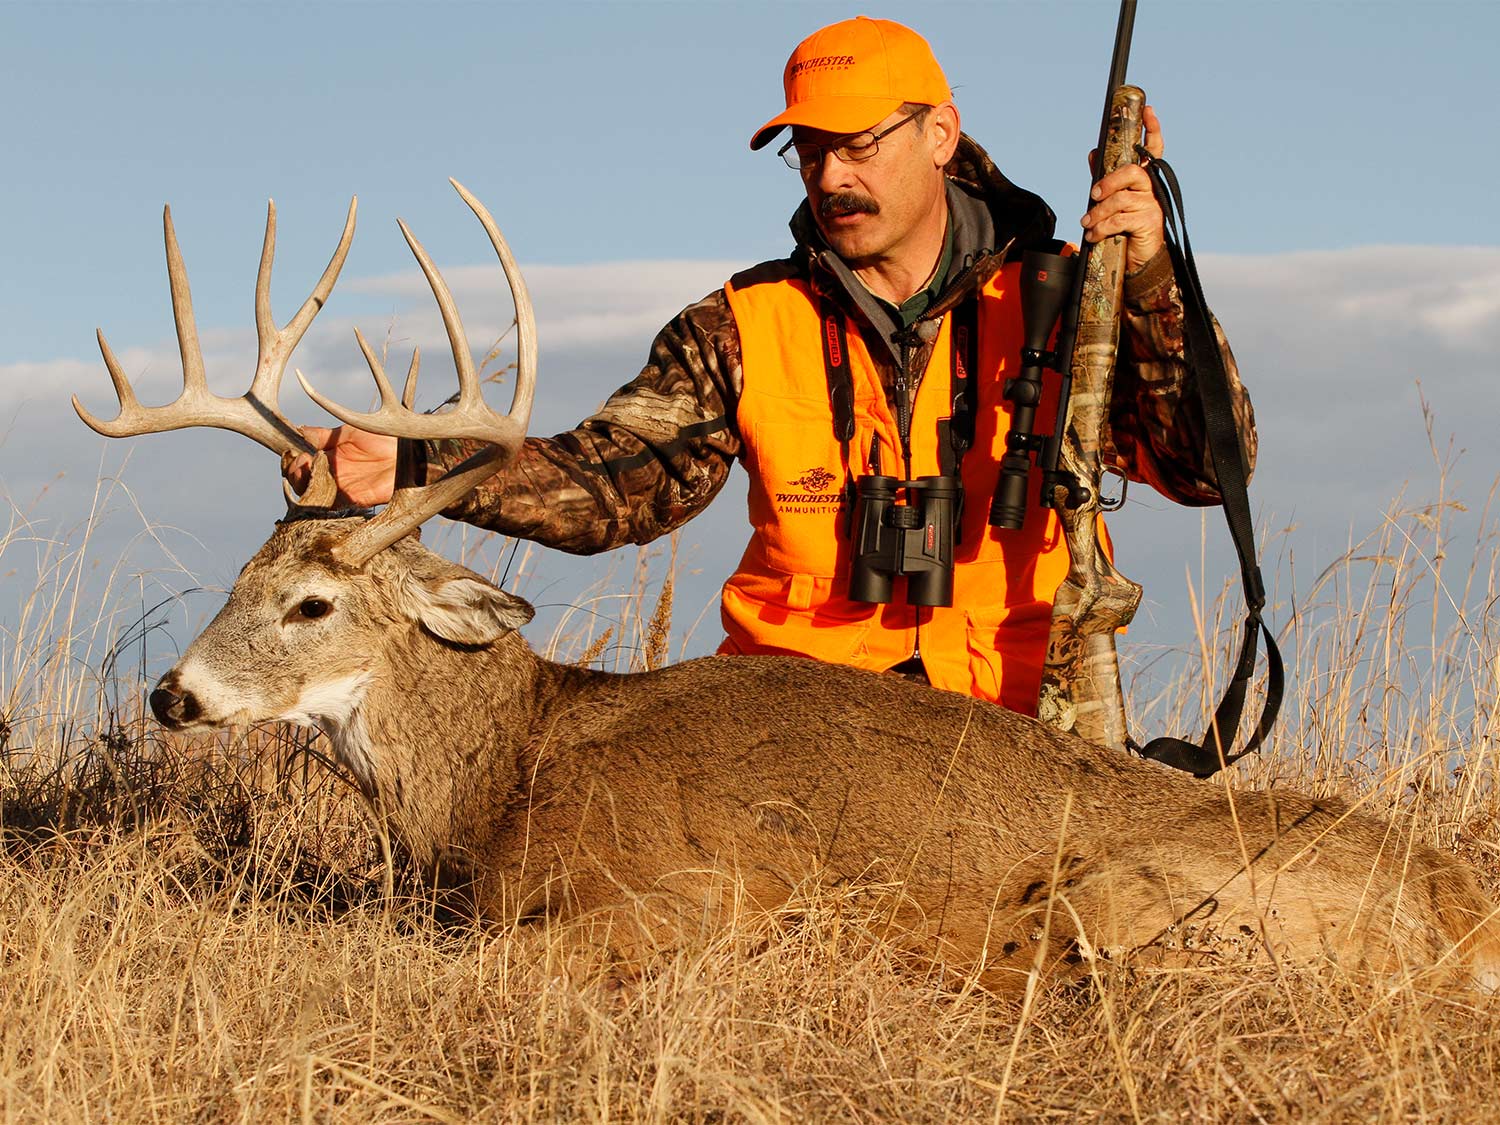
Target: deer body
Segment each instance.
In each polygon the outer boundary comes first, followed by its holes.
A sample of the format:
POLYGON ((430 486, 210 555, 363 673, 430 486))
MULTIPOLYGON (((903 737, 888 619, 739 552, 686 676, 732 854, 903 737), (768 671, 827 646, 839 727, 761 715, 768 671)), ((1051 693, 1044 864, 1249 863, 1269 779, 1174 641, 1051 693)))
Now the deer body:
MULTIPOLYGON (((347 520, 303 520, 282 525, 242 573, 225 608, 152 695, 159 717, 178 728, 281 719, 321 725, 373 804, 417 859, 445 881, 465 887, 479 913, 500 924, 544 917, 647 915, 660 928, 718 922, 737 906, 772 911, 814 885, 879 895, 894 938, 1002 990, 1022 982, 1033 962, 1075 962, 1090 953, 1170 961, 1335 956, 1348 965, 1388 970, 1440 962, 1480 984, 1500 985, 1500 948, 1489 906, 1463 864, 1341 804, 1289 794, 1235 793, 1099 747, 981 701, 854 669, 790 657, 710 657, 647 673, 619 675, 555 664, 536 657, 515 630, 531 615, 525 603, 406 539, 355 569, 330 554, 347 520), (309 602, 328 607, 314 618, 299 612, 309 602)), ((615 936, 628 949, 634 941, 623 923, 615 936)))

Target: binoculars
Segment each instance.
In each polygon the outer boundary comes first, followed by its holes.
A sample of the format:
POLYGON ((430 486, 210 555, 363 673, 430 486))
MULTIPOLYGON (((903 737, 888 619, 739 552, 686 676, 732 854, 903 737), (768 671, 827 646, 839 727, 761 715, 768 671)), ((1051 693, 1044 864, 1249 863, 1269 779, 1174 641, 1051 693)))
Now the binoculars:
POLYGON ((849 595, 852 600, 869 603, 889 603, 892 599, 892 581, 897 576, 907 577, 907 603, 916 606, 951 606, 953 595, 953 560, 954 532, 962 490, 957 476, 925 476, 912 481, 874 474, 860 477, 856 482, 854 553, 851 563, 849 595), (906 503, 897 503, 898 495, 905 492, 906 503))

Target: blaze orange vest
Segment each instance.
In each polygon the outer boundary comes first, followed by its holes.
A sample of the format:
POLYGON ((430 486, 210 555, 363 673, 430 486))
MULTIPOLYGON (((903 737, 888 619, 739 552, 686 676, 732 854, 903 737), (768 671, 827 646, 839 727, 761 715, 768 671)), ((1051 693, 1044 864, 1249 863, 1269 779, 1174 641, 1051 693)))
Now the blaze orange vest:
MULTIPOLYGON (((1055 592, 1068 570, 1068 553, 1055 513, 1039 507, 1040 473, 1032 472, 1030 504, 1023 529, 1001 531, 986 523, 1011 415, 1002 387, 1020 363, 1019 263, 1003 266, 979 298, 977 369, 974 375, 975 441, 961 463, 965 497, 955 555, 953 606, 915 609, 905 603, 905 578, 896 579, 890 605, 855 602, 847 597, 851 547, 844 510, 846 473, 869 474, 872 443, 878 436, 881 473, 901 477, 903 469, 897 422, 875 364, 855 324, 847 317, 845 337, 853 381, 855 433, 847 466, 836 436, 824 361, 818 300, 803 278, 757 282, 753 270, 725 285, 742 346, 743 389, 736 416, 751 484, 748 502, 753 534, 737 570, 722 587, 722 619, 727 635, 721 653, 792 653, 884 672, 912 655, 918 641, 929 680, 935 687, 969 694, 1034 714, 1055 592)), ((952 315, 946 316, 916 394, 911 427, 912 477, 939 474, 938 421, 950 413, 952 315)), ((1037 428, 1051 430, 1056 390, 1051 384, 1037 412, 1037 428)))

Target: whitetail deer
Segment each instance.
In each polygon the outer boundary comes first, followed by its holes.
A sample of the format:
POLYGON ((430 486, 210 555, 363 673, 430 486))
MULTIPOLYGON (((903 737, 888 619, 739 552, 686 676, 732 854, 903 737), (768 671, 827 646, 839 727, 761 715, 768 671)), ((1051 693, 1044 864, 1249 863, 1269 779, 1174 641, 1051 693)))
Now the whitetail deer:
MULTIPOLYGON (((342 421, 399 438, 462 435, 491 443, 431 487, 406 482, 379 515, 331 511, 331 480, 321 474, 241 572, 223 609, 150 695, 164 725, 184 731, 279 720, 321 727, 368 799, 421 864, 467 891, 480 914, 499 922, 586 915, 610 922, 622 947, 639 928, 719 920, 738 903, 772 911, 806 888, 834 885, 877 895, 901 941, 1000 992, 1015 988, 1035 966, 1055 971, 1097 955, 1198 962, 1331 955, 1345 965, 1386 971, 1432 969, 1486 989, 1500 988, 1500 934, 1492 907, 1463 863, 1339 802, 1282 793, 1236 792, 1092 745, 995 706, 887 676, 797 658, 709 657, 641 674, 617 676, 538 658, 517 631, 533 614, 527 603, 418 544, 418 526, 514 457, 524 437, 535 379, 535 325, 524 283, 492 218, 455 183, 488 232, 515 297, 520 362, 510 415, 486 407, 456 307, 431 258, 401 225, 438 301, 457 365, 460 395, 453 413, 420 416, 410 409, 418 357, 399 399, 365 340, 356 333, 382 397, 376 414, 355 414, 308 392, 342 421)), ((330 290, 353 237, 354 205, 342 239, 314 294, 285 330, 276 330, 268 301, 275 212, 269 217, 256 298, 261 358, 249 393, 222 400, 206 391, 182 259, 166 214, 167 255, 186 386, 169 407, 142 408, 106 344, 100 343, 122 406, 118 420, 101 424, 73 400, 85 423, 114 437, 202 424, 234 429, 281 453, 307 445, 276 409, 277 386, 291 349, 330 290)))

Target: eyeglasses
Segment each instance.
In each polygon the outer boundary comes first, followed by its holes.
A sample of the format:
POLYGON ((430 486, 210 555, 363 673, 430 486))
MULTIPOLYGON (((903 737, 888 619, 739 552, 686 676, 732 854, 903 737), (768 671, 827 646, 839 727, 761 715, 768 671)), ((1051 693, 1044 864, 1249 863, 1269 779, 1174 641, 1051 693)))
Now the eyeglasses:
POLYGON ((820 166, 826 153, 831 152, 843 163, 857 163, 866 161, 877 154, 880 141, 906 124, 923 116, 922 112, 907 116, 881 132, 865 131, 841 137, 825 145, 808 142, 789 141, 776 152, 793 171, 804 171, 820 166))

